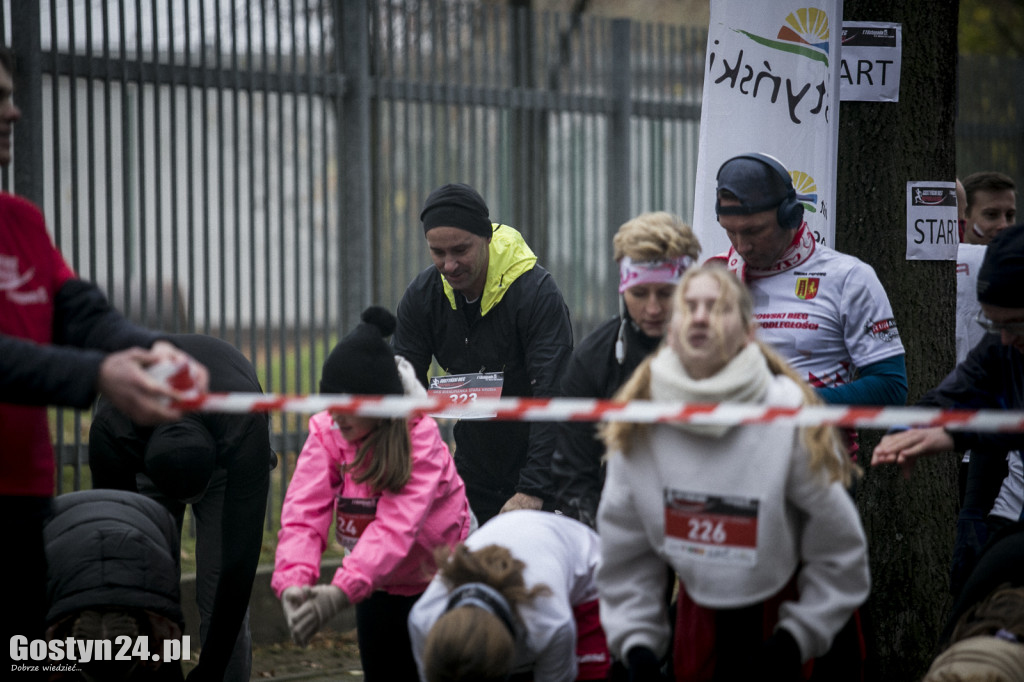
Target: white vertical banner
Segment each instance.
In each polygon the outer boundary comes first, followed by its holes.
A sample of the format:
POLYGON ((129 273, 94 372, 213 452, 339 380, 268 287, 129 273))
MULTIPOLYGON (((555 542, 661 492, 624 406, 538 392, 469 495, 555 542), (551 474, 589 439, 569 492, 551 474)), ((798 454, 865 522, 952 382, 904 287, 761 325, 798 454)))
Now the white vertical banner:
POLYGON ((834 247, 835 241, 833 212, 835 199, 842 28, 842 0, 760 0, 753 12, 750 0, 712 0, 705 70, 693 226, 702 246, 702 259, 728 250, 729 240, 717 222, 714 209, 717 169, 730 157, 747 152, 763 152, 776 156, 790 172, 799 199, 805 207, 804 218, 817 241, 834 247))

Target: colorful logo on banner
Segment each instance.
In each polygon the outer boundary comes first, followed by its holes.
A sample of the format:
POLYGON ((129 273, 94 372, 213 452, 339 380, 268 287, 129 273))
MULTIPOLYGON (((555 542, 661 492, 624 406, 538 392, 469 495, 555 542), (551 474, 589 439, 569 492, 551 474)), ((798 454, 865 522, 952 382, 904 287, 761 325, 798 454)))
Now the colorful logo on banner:
POLYGON ((737 30, 752 40, 766 47, 804 56, 823 63, 827 66, 829 62, 829 22, 827 13, 819 8, 810 7, 797 10, 787 16, 775 39, 765 38, 744 30, 737 30))
MULTIPOLYGON (((816 183, 811 175, 802 171, 794 171, 790 173, 794 188, 797 194, 797 198, 803 205, 806 211, 813 213, 817 212, 818 195, 816 183)), ((816 240, 820 242, 820 235, 816 234, 816 240)))
POLYGON ((706 87, 709 79, 716 87, 724 84, 743 95, 758 99, 766 95, 772 105, 785 104, 791 122, 797 125, 821 116, 830 120, 829 73, 829 23, 827 11, 813 7, 796 10, 788 15, 776 38, 765 37, 750 30, 739 28, 728 29, 747 38, 768 49, 806 58, 819 63, 818 68, 807 69, 795 64, 782 65, 782 71, 776 74, 774 66, 775 60, 759 57, 757 52, 747 53, 742 46, 721 36, 716 39, 709 38, 715 47, 709 49, 709 63, 706 87), (721 73, 717 73, 716 62, 720 65, 721 73), (725 50, 720 57, 718 49, 725 50))

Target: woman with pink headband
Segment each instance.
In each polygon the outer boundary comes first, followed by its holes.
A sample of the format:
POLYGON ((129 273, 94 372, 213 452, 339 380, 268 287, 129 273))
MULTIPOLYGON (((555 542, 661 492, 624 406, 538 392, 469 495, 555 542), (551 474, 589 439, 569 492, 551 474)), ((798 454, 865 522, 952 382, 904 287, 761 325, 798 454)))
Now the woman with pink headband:
MULTIPOLYGON (((562 380, 561 389, 565 397, 610 398, 627 379, 646 356, 657 348, 667 330, 673 292, 685 270, 697 261, 701 248, 690 227, 677 216, 667 212, 648 212, 638 216, 620 226, 613 240, 614 256, 619 266, 619 315, 602 324, 576 346, 562 380)), ((566 422, 560 426, 552 467, 557 506, 561 511, 594 527, 596 512, 604 479, 603 446, 597 438, 596 423, 566 422)))

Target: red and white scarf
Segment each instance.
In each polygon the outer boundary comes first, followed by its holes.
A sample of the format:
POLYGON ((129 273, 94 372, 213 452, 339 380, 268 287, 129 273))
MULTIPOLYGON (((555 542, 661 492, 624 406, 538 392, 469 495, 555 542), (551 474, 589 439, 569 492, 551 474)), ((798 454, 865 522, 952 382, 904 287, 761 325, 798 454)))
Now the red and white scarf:
POLYGON ((774 264, 767 269, 756 269, 748 266, 734 247, 730 248, 723 258, 728 269, 733 272, 744 282, 754 279, 768 277, 791 269, 807 261, 815 251, 816 243, 814 237, 804 222, 794 236, 793 240, 774 264))

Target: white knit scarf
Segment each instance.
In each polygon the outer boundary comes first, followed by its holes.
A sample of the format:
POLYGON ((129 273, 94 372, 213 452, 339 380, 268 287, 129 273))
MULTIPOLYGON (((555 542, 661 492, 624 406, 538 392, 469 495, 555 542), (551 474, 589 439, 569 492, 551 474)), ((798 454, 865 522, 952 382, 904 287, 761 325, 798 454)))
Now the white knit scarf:
MULTIPOLYGON (((696 403, 740 402, 747 403, 760 401, 764 396, 772 376, 764 356, 756 343, 750 342, 716 374, 706 379, 693 379, 686 371, 675 352, 667 345, 658 350, 651 363, 651 398, 655 401, 680 401, 696 403)), ((670 422, 672 426, 691 433, 719 438, 731 429, 731 425, 670 422)))

